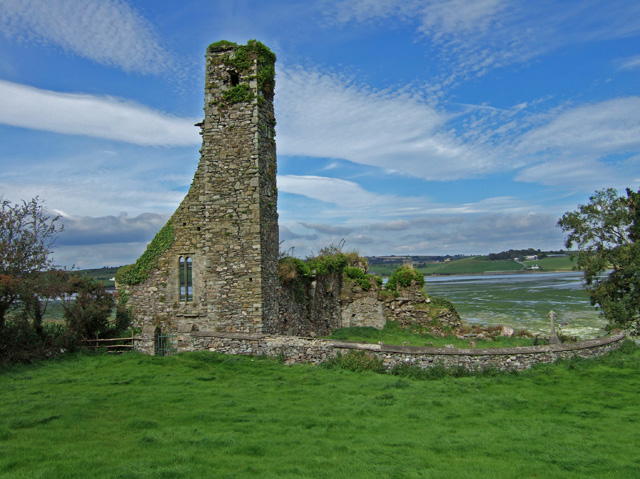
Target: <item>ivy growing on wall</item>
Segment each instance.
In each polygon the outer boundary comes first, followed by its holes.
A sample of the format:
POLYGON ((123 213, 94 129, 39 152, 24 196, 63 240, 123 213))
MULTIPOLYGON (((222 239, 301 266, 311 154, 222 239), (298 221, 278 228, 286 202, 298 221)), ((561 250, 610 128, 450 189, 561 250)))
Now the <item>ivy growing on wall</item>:
POLYGON ((119 269, 116 278, 117 282, 122 284, 133 285, 140 283, 148 279, 150 271, 157 266, 159 257, 172 246, 174 239, 174 228, 170 219, 165 226, 158 232, 141 257, 133 264, 119 269))

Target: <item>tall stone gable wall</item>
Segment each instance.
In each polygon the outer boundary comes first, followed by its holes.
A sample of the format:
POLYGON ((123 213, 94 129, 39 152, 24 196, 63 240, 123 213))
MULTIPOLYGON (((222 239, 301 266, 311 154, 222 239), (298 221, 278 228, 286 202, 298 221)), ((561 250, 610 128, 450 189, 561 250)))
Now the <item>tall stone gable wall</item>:
POLYGON ((204 119, 200 126, 203 139, 200 162, 188 193, 169 221, 173 225, 174 239, 170 247, 157 258, 157 266, 151 269, 145 282, 127 286, 129 302, 136 325, 154 324, 165 330, 177 330, 180 325, 195 322, 203 329, 222 332, 255 333, 269 332, 275 328, 278 312, 278 289, 277 264, 279 242, 277 209, 275 123, 273 104, 273 82, 267 91, 260 85, 261 69, 266 67, 254 53, 241 46, 246 61, 240 69, 234 61, 239 50, 237 45, 220 42, 207 50, 206 61, 204 119), (183 301, 180 296, 179 257, 192 259, 193 301, 183 301))

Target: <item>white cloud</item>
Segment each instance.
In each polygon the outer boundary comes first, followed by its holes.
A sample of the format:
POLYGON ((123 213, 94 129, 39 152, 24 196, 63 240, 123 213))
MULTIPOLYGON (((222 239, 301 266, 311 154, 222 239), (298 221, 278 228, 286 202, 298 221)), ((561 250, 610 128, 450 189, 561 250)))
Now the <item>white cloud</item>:
POLYGON ((122 213, 118 216, 91 217, 85 216, 68 216, 60 218, 59 223, 64 225, 64 230, 60 235, 56 244, 65 246, 72 245, 80 245, 124 243, 149 242, 164 225, 170 215, 160 215, 152 213, 144 213, 134 217, 129 217, 126 213, 122 213))
POLYGON ((137 242, 135 243, 115 243, 83 245, 66 245, 54 246, 53 258, 56 265, 69 267, 73 266, 79 269, 96 268, 100 268, 104 266, 119 266, 133 263, 146 250, 147 242, 137 242))
POLYGON ((331 243, 345 242, 345 250, 360 246, 362 254, 369 255, 403 254, 426 255, 455 254, 487 254, 513 248, 523 248, 534 247, 544 249, 562 249, 562 233, 555 225, 557 217, 549 214, 529 213, 507 214, 493 213, 489 214, 456 216, 425 216, 415 220, 403 222, 398 221, 363 225, 349 233, 345 231, 333 231, 331 225, 314 225, 314 230, 320 234, 313 236, 306 236, 290 234, 283 238, 283 249, 293 247, 296 254, 302 256, 310 254, 331 243), (399 227, 384 228, 395 224, 399 227), (366 232, 374 232, 374 234, 363 234, 366 232))
POLYGON ((106 96, 97 96, 82 94, 61 93, 0 80, 0 123, 13 126, 73 135, 82 135, 150 146, 179 146, 199 144, 201 140, 197 128, 193 126, 197 119, 178 118, 133 102, 106 96))
POLYGON ((640 150, 640 97, 631 97, 614 99, 590 105, 579 106, 563 112, 546 125, 534 129, 523 135, 518 146, 518 152, 536 153, 550 150, 562 155, 565 151, 570 151, 572 155, 583 155, 593 157, 640 150))
POLYGON ((94 140, 73 136, 64 141, 65 147, 60 150, 56 147, 57 138, 46 140, 40 132, 25 132, 25 140, 31 144, 25 146, 20 154, 0 154, 1 173, 0 178, 0 190, 6 198, 16 201, 33 197, 37 195, 46 200, 48 207, 65 212, 69 216, 108 216, 125 210, 134 216, 147 212, 165 213, 173 212, 185 195, 185 186, 190 183, 198 158, 197 147, 185 148, 148 148, 122 143, 109 145, 114 148, 106 151, 95 145, 94 140), (175 182, 167 172, 178 173, 175 182))
POLYGON ((640 68, 640 56, 634 56, 636 57, 629 58, 625 60, 624 61, 621 66, 622 69, 636 69, 640 68))
POLYGON ((401 91, 376 91, 362 85, 358 85, 342 77, 297 68, 279 70, 276 96, 278 116, 278 154, 345 159, 357 163, 379 167, 409 175, 434 180, 448 180, 472 176, 497 168, 488 152, 464 144, 445 130, 448 116, 427 105, 420 97, 401 91))
POLYGON ((294 194, 301 195, 325 202, 332 203, 338 206, 348 208, 357 208, 382 203, 383 197, 374 194, 365 190, 356 183, 350 181, 334 178, 313 176, 279 175, 277 181, 279 191, 294 194))
POLYGON ((173 61, 170 54, 161 46, 151 24, 126 2, 119 0, 104 0, 89 2, 83 0, 0 0, 0 30, 6 37, 26 41, 55 45, 65 50, 104 65, 117 67, 127 71, 136 71, 144 73, 161 73, 171 69, 173 61))

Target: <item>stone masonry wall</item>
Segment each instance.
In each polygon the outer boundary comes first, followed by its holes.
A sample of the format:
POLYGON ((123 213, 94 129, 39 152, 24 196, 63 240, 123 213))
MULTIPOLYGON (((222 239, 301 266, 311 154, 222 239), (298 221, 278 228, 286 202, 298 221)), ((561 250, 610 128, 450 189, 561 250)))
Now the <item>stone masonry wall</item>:
POLYGON ((329 335, 333 329, 343 327, 342 323, 340 299, 342 283, 341 275, 335 273, 319 276, 312 280, 309 284, 299 285, 285 285, 280 285, 279 320, 276 328, 270 332, 279 334, 301 336, 329 335))
MULTIPOLYGON (((339 353, 344 354, 350 351, 365 350, 370 354, 381 359, 386 369, 392 369, 398 365, 408 364, 424 369, 442 364, 448 367, 461 366, 471 370, 481 368, 491 367, 503 370, 524 370, 538 363, 550 363, 562 358, 566 359, 574 356, 587 357, 599 356, 619 347, 625 338, 625 334, 621 333, 590 340, 567 344, 508 348, 482 349, 456 349, 425 347, 395 346, 380 344, 371 344, 311 338, 246 334, 218 333, 196 330, 195 326, 183 326, 177 336, 177 347, 179 352, 206 350, 229 354, 280 357, 284 358, 286 364, 307 362, 319 364, 335 356, 339 353)), ((148 344, 149 338, 138 337, 141 343, 148 344)))
POLYGON ((196 322, 202 327, 215 331, 258 333, 273 330, 278 315, 278 296, 277 259, 279 246, 276 177, 275 123, 272 94, 266 94, 259 87, 260 62, 250 54, 246 69, 235 69, 229 59, 235 58, 238 46, 230 46, 207 51, 206 64, 204 119, 200 126, 203 139, 200 162, 188 193, 170 220, 174 230, 174 242, 157 258, 157 267, 151 269, 148 280, 127 287, 135 325, 155 324, 163 330, 176 331, 181 324, 196 322), (193 301, 180 300, 179 257, 192 259, 193 301), (229 99, 228 93, 239 86, 249 93, 238 101, 229 99))
MULTIPOLYGON (((356 327, 369 326, 382 329, 387 321, 395 321, 403 327, 417 324, 427 327, 432 325, 431 306, 430 301, 421 294, 419 286, 414 284, 410 287, 398 289, 399 297, 391 296, 381 299, 379 293, 379 288, 374 284, 369 291, 365 291, 352 281, 346 280, 342 289, 341 300, 341 317, 342 327, 356 327)), ((455 327, 462 325, 460 318, 447 310, 435 319, 444 326, 455 327)))

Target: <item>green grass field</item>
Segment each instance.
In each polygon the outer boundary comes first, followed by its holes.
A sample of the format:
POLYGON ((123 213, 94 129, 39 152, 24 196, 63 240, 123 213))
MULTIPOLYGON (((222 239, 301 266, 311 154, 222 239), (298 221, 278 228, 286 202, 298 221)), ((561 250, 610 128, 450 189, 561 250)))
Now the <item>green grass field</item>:
POLYGON ((640 390, 640 351, 632 346, 604 359, 570 361, 515 375, 418 380, 385 374, 361 373, 305 365, 285 366, 274 360, 227 356, 204 352, 165 357, 146 357, 134 353, 118 356, 72 356, 32 366, 16 366, 0 372, 0 478, 247 478, 483 478, 639 478, 640 409, 636 406, 640 390))

